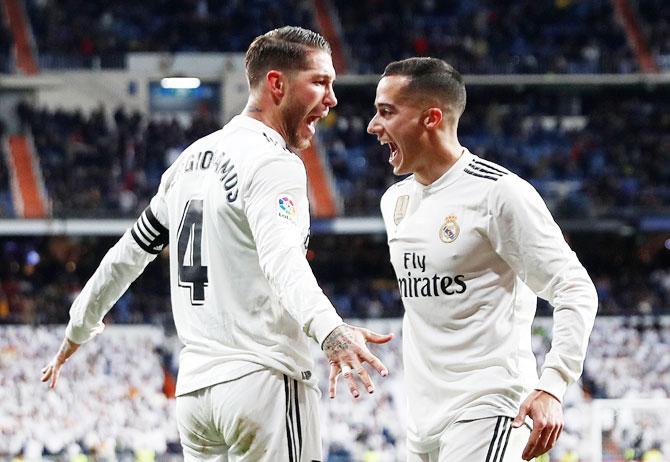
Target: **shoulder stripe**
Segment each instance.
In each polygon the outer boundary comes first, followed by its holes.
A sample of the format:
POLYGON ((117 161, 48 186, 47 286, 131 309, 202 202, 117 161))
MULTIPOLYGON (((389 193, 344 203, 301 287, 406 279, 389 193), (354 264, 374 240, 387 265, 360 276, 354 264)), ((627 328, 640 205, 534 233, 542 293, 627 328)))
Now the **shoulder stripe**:
POLYGON ((506 175, 510 172, 507 172, 498 168, 490 163, 478 160, 474 160, 473 162, 481 165, 497 172, 504 175, 506 175))
POLYGON ((499 177, 504 176, 501 174, 496 172, 482 167, 474 164, 475 163, 471 163, 467 166, 471 169, 487 174, 499 177))
POLYGON ((156 218, 148 206, 136 221, 131 229, 131 235, 138 245, 145 251, 152 254, 159 254, 168 242, 169 238, 169 231, 156 218))
POLYGON ((490 180, 497 181, 499 177, 495 177, 487 175, 480 174, 472 171, 465 167, 464 172, 477 177, 485 178, 490 180))

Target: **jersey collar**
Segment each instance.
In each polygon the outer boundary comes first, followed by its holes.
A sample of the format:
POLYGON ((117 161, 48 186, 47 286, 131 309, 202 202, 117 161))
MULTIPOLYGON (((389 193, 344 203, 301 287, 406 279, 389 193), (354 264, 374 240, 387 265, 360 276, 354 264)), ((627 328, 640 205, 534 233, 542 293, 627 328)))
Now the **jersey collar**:
POLYGON ((239 114, 234 116, 230 123, 235 125, 244 127, 263 134, 267 137, 279 144, 282 148, 288 149, 287 144, 283 137, 276 131, 262 122, 252 117, 243 114, 239 114))
POLYGON ((426 193, 434 192, 442 189, 450 185, 455 182, 469 162, 473 159, 474 155, 466 148, 464 148, 463 153, 457 161, 439 178, 429 185, 423 185, 414 179, 416 185, 422 189, 426 193))

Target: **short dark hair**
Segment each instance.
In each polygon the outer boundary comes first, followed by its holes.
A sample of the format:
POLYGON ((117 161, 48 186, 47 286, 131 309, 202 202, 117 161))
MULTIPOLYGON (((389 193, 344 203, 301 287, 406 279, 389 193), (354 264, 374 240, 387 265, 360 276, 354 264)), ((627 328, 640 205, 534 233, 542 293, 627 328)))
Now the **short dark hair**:
POLYGON ((256 37, 247 50, 245 58, 246 75, 251 88, 255 88, 269 70, 274 69, 281 71, 297 70, 307 68, 307 56, 311 50, 321 50, 331 54, 330 45, 323 36, 310 30, 294 26, 286 26, 281 28, 272 30, 260 36, 256 37))
POLYGON ((437 99, 453 109, 457 119, 462 115, 466 104, 466 91, 462 75, 446 62, 440 59, 425 57, 414 57, 388 64, 382 77, 393 76, 406 76, 410 80, 405 90, 413 94, 417 93, 430 99, 437 99))

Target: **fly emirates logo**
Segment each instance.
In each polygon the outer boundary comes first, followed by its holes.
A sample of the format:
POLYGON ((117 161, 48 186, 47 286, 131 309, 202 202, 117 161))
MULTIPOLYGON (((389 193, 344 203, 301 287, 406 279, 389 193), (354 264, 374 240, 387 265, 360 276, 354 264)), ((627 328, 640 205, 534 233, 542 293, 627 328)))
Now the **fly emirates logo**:
POLYGON ((403 265, 407 275, 398 278, 398 282, 401 295, 404 298, 427 297, 433 297, 446 296, 464 293, 467 287, 464 281, 464 275, 449 276, 434 274, 432 275, 426 274, 426 256, 412 252, 405 252, 403 255, 403 265))

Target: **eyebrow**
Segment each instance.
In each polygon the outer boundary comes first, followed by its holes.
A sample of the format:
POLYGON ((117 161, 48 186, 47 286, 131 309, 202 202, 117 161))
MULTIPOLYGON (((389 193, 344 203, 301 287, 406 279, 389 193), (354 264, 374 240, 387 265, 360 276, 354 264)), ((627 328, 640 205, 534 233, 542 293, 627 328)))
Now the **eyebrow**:
POLYGON ((382 108, 394 109, 395 107, 395 106, 389 103, 381 102, 379 103, 375 102, 374 105, 377 109, 384 107, 382 108))
POLYGON ((316 73, 311 76, 316 79, 317 78, 321 79, 324 78, 329 80, 334 81, 336 80, 336 76, 326 72, 321 71, 317 71, 316 73))

